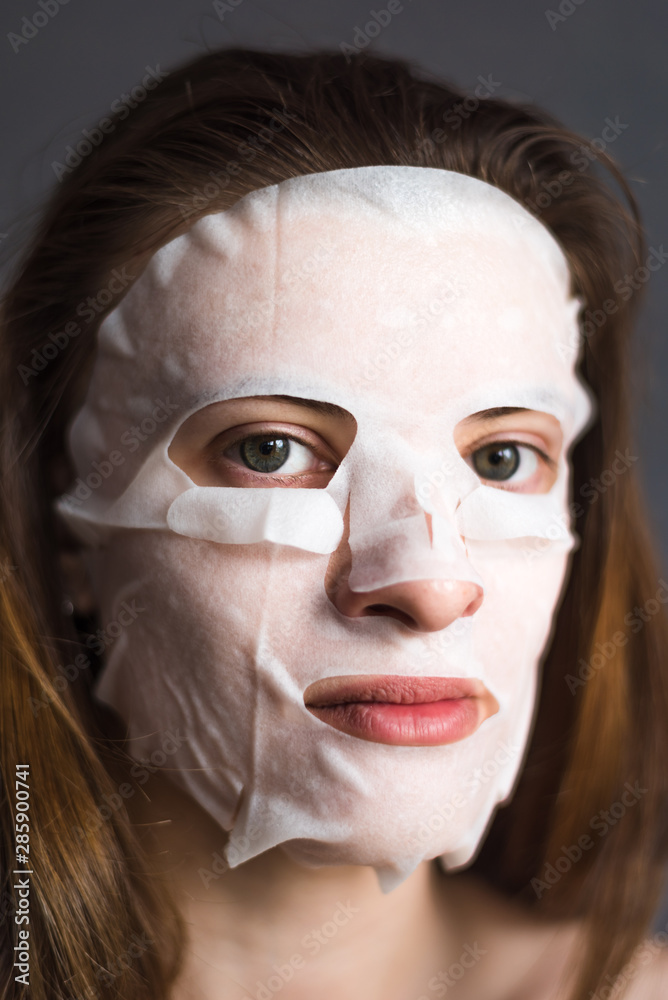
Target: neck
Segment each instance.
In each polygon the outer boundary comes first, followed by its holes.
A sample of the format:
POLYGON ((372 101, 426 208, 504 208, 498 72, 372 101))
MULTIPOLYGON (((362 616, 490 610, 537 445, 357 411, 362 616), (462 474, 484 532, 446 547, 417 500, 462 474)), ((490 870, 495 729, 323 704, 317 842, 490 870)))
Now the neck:
POLYGON ((560 999, 569 994, 555 986, 578 929, 544 926, 467 875, 447 876, 432 862, 424 862, 392 892, 383 895, 374 869, 362 866, 307 868, 295 862, 280 848, 271 849, 233 869, 223 860, 226 835, 194 801, 157 773, 146 796, 129 799, 130 815, 163 877, 169 880, 187 930, 183 968, 169 1000, 310 1000, 315 996, 322 1000, 394 1000, 442 996, 451 985, 457 1000, 497 1000, 530 983, 532 998, 560 999))
POLYGON ((347 1000, 403 1000, 407 996, 420 996, 434 971, 460 956, 461 934, 456 932, 456 913, 450 912, 443 889, 446 878, 432 863, 423 863, 400 885, 387 895, 382 893, 374 869, 362 866, 307 868, 290 859, 281 848, 272 849, 232 870, 224 862, 225 833, 189 798, 155 775, 149 800, 134 803, 132 819, 144 829, 150 831, 151 847, 172 887, 189 932, 184 966, 172 1000, 217 1000, 222 995, 231 1000, 269 1000, 280 990, 281 1000, 300 1000, 346 996, 347 1000))

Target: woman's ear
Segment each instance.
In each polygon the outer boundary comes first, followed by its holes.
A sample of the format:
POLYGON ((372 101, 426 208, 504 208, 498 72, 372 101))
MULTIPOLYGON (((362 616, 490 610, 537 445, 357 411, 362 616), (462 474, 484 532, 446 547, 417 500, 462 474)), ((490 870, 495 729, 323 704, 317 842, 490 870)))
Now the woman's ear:
POLYGON ((93 592, 85 562, 84 550, 66 549, 61 549, 59 558, 63 597, 63 613, 87 617, 93 615, 95 611, 95 603, 93 592))

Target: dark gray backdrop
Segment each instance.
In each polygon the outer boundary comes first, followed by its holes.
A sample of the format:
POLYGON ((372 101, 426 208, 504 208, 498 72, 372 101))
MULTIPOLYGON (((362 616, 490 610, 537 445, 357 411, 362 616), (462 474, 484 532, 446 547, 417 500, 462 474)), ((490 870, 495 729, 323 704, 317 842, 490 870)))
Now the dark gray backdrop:
MULTIPOLYGON (((68 145, 77 145, 84 129, 94 127, 114 103, 151 69, 169 69, 212 48, 233 45, 294 50, 352 45, 375 12, 387 10, 388 0, 228 0, 227 4, 202 0, 66 0, 4 0, 0 17, 0 81, 4 98, 0 110, 4 143, 0 171, 3 181, 0 199, 0 256, 6 276, 47 190, 57 183, 55 163, 64 163, 68 145)), ((668 249, 667 147, 668 6, 657 0, 391 0, 392 17, 370 44, 374 50, 411 59, 464 88, 476 88, 480 76, 499 84, 494 95, 536 102, 588 139, 603 139, 626 173, 643 210, 649 246, 668 249)), ((663 332, 668 300, 667 267, 654 271, 646 285, 646 307, 637 340, 635 373, 638 452, 664 577, 668 574, 668 457, 665 441, 668 412, 668 339, 663 332)), ((656 926, 668 921, 668 903, 656 926)))

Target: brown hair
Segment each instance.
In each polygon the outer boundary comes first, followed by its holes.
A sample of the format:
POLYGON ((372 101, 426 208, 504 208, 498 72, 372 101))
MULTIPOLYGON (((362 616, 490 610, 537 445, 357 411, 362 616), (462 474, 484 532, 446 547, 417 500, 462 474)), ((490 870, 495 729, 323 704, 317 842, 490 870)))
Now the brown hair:
MULTIPOLYGON (((573 451, 575 518, 582 545, 575 555, 544 666, 538 723, 512 804, 498 813, 474 868, 505 894, 525 896, 537 913, 583 918, 587 945, 574 998, 584 998, 625 963, 650 921, 662 883, 668 748, 665 618, 656 612, 636 630, 627 622, 658 589, 651 544, 631 469, 602 490, 590 485, 628 449, 627 348, 639 297, 621 294, 619 280, 643 265, 645 252, 635 203, 614 162, 541 112, 482 94, 467 96, 392 59, 324 53, 297 56, 234 50, 213 53, 169 74, 124 122, 115 117, 112 129, 56 189, 4 302, 2 345, 2 658, 2 871, 11 873, 15 851, 12 799, 16 764, 31 764, 31 997, 165 997, 178 969, 181 929, 176 913, 153 874, 122 808, 91 830, 89 818, 114 790, 111 774, 120 758, 99 727, 88 696, 89 669, 63 684, 64 668, 82 648, 71 619, 63 614, 57 561, 64 534, 52 511, 53 498, 68 487, 70 471, 64 448, 65 427, 82 399, 99 323, 122 295, 107 294, 114 269, 136 277, 149 256, 203 215, 224 209, 250 191, 300 174, 377 164, 428 166, 463 172, 498 186, 538 215, 560 242, 570 263, 574 293, 585 301, 582 373, 598 398, 599 417, 573 451), (589 830, 592 819, 620 799, 628 782, 643 789, 636 803, 567 870, 544 892, 530 886, 589 830), (598 176, 597 166, 575 166, 582 145, 609 170, 626 197, 626 208, 598 176), (147 935, 149 943, 131 962, 119 963, 134 935, 147 935), (84 845, 73 845, 72 827, 88 828, 84 845), (602 669, 593 655, 614 646, 602 669), (625 644, 613 641, 627 623, 625 644)), ((13 932, 2 939, 0 978, 4 997, 24 995, 12 967, 17 930, 10 905, 0 910, 13 932)), ((12 900, 12 877, 6 874, 2 900, 12 900)))

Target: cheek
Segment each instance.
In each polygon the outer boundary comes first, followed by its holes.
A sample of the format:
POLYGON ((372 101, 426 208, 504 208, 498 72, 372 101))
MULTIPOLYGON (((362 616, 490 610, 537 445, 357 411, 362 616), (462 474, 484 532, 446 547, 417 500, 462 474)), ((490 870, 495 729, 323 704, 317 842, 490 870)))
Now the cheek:
POLYGON ((536 677, 536 666, 549 638, 555 611, 562 590, 570 554, 551 545, 541 550, 532 539, 519 539, 505 542, 469 544, 469 555, 485 584, 485 599, 476 616, 475 651, 497 693, 512 702, 517 700, 520 691, 536 677))
MULTIPOLYGON (((312 671, 319 638, 318 623, 331 607, 324 591, 324 578, 328 557, 311 554, 293 548, 263 543, 252 545, 222 545, 149 530, 116 537, 113 548, 99 553, 92 562, 93 581, 103 624, 116 619, 123 601, 133 599, 142 610, 129 630, 106 652, 135 659, 133 678, 142 678, 142 684, 159 684, 171 675, 184 680, 189 688, 213 683, 228 695, 233 691, 240 695, 252 688, 256 662, 287 653, 297 662, 307 684, 312 678, 301 666, 310 660, 312 671)), ((187 696, 185 684, 178 696, 187 696)))

